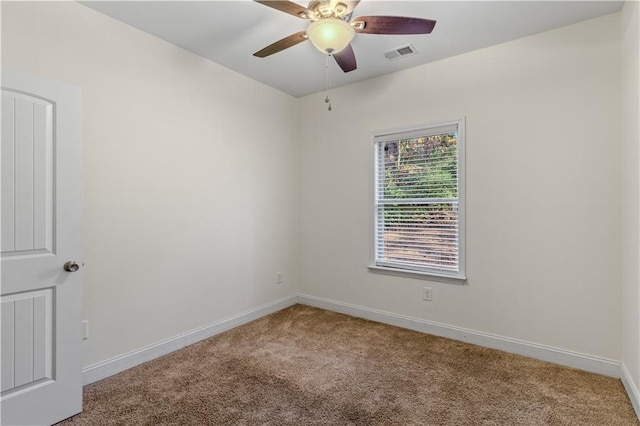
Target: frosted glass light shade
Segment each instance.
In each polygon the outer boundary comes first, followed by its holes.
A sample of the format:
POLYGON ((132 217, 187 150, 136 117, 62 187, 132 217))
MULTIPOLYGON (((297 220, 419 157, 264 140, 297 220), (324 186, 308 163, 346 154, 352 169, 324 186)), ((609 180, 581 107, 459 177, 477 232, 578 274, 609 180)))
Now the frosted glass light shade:
POLYGON ((308 37, 317 49, 326 54, 336 53, 342 50, 349 45, 355 34, 354 28, 348 23, 340 19, 332 18, 326 18, 311 23, 306 32, 308 37))

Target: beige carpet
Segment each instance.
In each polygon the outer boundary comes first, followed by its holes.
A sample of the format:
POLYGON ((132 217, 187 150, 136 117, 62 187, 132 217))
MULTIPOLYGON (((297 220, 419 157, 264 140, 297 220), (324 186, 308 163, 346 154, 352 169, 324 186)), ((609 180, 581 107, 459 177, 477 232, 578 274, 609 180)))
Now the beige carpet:
POLYGON ((84 389, 84 412, 62 423, 68 425, 580 425, 639 425, 621 381, 523 357, 304 306, 297 305, 88 386, 84 389))

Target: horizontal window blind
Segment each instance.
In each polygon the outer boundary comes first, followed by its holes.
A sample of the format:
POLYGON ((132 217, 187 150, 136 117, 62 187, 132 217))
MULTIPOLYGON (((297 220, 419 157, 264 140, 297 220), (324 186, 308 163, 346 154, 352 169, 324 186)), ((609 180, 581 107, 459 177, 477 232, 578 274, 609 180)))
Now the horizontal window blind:
POLYGON ((427 129, 376 137, 375 196, 376 223, 375 228, 375 264, 380 266, 458 276, 460 272, 460 228, 458 164, 458 125, 447 125, 427 129))

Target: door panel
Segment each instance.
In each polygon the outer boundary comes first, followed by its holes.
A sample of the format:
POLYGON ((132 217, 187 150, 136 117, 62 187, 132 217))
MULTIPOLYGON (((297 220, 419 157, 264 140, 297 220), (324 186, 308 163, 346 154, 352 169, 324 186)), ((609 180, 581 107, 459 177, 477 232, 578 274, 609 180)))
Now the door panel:
POLYGON ((53 363, 52 341, 53 333, 53 319, 52 315, 53 297, 53 289, 46 289, 37 291, 22 293, 18 295, 3 297, 1 308, 3 313, 2 334, 7 333, 6 339, 3 335, 2 392, 4 392, 45 379, 53 379, 51 367, 53 363), (4 342, 7 342, 6 353, 9 357, 4 360, 4 342))
POLYGON ((1 387, 3 393, 6 390, 13 389, 15 384, 14 377, 14 352, 14 333, 15 329, 14 322, 14 302, 2 302, 0 307, 1 317, 1 334, 2 338, 1 351, 1 369, 0 373, 1 381, 1 387))
POLYGON ((14 124, 2 127, 2 175, 3 181, 2 190, 4 195, 2 206, 2 254, 7 255, 13 254, 26 255, 36 252, 53 252, 53 205, 54 201, 53 184, 53 104, 41 99, 7 90, 3 90, 2 99, 3 122, 14 124))
POLYGON ((2 424, 51 424, 82 411, 81 363, 81 337, 83 268, 76 272, 67 272, 62 268, 66 261, 73 260, 82 266, 81 227, 83 161, 81 131, 81 90, 75 86, 18 72, 2 70, 2 140, 0 153, 2 170, 1 220, 1 247, 2 265, 0 305, 2 319, 1 332, 1 384, 2 424))

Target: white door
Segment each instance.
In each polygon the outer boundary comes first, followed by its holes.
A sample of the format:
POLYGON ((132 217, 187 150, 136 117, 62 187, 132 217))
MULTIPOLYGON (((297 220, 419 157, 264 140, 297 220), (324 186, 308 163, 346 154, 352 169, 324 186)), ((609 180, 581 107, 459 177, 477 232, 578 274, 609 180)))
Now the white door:
POLYGON ((45 425, 54 423, 82 411, 81 356, 82 285, 83 281, 81 235, 81 220, 83 185, 83 162, 81 124, 81 91, 79 87, 9 70, 2 70, 1 149, 1 332, 1 421, 3 425, 45 425))

